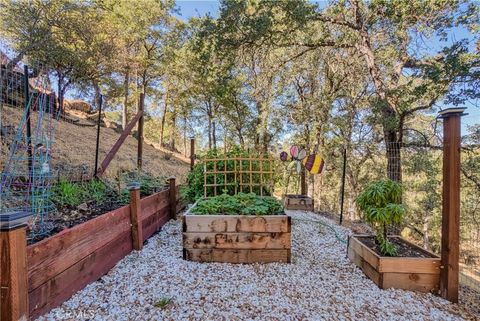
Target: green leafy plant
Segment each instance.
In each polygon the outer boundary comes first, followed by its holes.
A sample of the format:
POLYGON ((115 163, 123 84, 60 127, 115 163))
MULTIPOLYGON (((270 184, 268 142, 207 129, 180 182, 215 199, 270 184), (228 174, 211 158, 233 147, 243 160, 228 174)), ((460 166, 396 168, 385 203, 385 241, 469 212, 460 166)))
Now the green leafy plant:
POLYGON ((253 193, 240 193, 236 195, 231 195, 223 194, 218 196, 205 199, 198 201, 197 205, 192 209, 192 213, 200 215, 212 215, 216 214, 229 215, 272 215, 283 214, 283 208, 279 201, 272 197, 264 196, 266 197, 260 197, 253 193))
POLYGON ((93 200, 98 203, 105 201, 108 195, 109 190, 107 186, 102 181, 95 179, 93 179, 86 184, 84 190, 84 199, 89 199, 93 200))
POLYGON ((57 207, 75 207, 87 201, 93 201, 97 203, 101 203, 107 200, 114 193, 112 189, 102 181, 97 179, 92 180, 84 183, 76 183, 63 180, 58 184, 55 185, 52 189, 51 199, 57 207))
MULTIPOLYGON (((204 187, 205 181, 204 174, 205 166, 208 171, 213 171, 213 163, 198 162, 187 176, 187 184, 181 188, 180 192, 182 199, 190 202, 194 202, 204 196, 204 187)), ((200 155, 202 159, 216 158, 220 159, 225 158, 259 156, 237 146, 232 146, 227 153, 217 149, 208 150, 204 155, 200 155)), ((217 169, 225 169, 231 172, 240 170, 240 165, 238 161, 228 160, 225 161, 221 160, 216 163, 217 169)), ((254 163, 252 169, 252 181, 260 182, 260 174, 254 172, 260 170, 259 165, 254 163)), ((233 173, 230 178, 222 175, 217 175, 216 179, 216 183, 223 184, 225 179, 232 184, 233 181, 233 173)), ((226 187, 224 192, 227 194, 234 194, 236 190, 240 190, 237 182, 237 186, 231 184, 226 187)), ((213 187, 207 187, 207 196, 214 196, 213 187)), ((243 162, 242 167, 243 171, 250 170, 248 162, 243 162)), ((214 183, 214 178, 212 174, 211 176, 207 176, 207 184, 214 183)), ((267 167, 271 165, 267 162, 262 163, 263 169, 269 168, 267 167)), ((255 187, 253 191, 259 193, 259 188, 255 187)), ((264 194, 268 193, 268 191, 263 190, 264 194)), ((219 188, 217 192, 221 192, 219 188)))
MULTIPOLYGON (((153 176, 147 172, 141 171, 133 171, 129 172, 125 172, 119 176, 120 184, 125 187, 129 185, 130 183, 135 182, 140 185, 140 193, 142 197, 151 195, 162 190, 166 188, 166 177, 162 176, 153 176)), ((128 194, 128 190, 125 188, 121 192, 122 196, 124 193, 128 194)))
POLYGON ((172 298, 167 297, 163 297, 154 303, 154 306, 157 308, 163 309, 164 308, 170 304, 173 300, 172 298))
POLYGON ((68 206, 73 207, 77 206, 83 202, 83 197, 84 193, 81 185, 77 183, 74 183, 62 180, 59 184, 55 185, 52 189, 51 199, 56 205, 61 207, 68 206))
POLYGON ((405 213, 405 206, 401 203, 402 193, 402 186, 397 182, 390 180, 379 180, 367 186, 365 190, 357 197, 356 202, 358 207, 363 214, 363 218, 376 230, 376 241, 382 254, 388 256, 397 256, 397 251, 395 245, 388 240, 387 232, 390 226, 401 222, 405 213))

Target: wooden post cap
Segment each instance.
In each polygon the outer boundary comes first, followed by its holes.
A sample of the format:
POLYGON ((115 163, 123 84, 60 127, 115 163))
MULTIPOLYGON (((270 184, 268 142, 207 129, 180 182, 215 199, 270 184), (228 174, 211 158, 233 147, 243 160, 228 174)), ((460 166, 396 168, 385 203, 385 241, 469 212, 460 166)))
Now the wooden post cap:
POLYGON ((439 116, 440 118, 444 118, 456 115, 464 116, 469 114, 463 112, 468 108, 464 107, 453 107, 451 108, 444 109, 440 111, 439 112, 439 116))
POLYGON ((7 231, 16 229, 20 227, 26 226, 26 225, 32 214, 31 212, 23 211, 8 211, 10 212, 0 213, 0 230, 3 231, 7 231))
POLYGON ((138 182, 131 182, 127 185, 127 189, 130 191, 133 191, 141 189, 140 188, 140 183, 138 182))

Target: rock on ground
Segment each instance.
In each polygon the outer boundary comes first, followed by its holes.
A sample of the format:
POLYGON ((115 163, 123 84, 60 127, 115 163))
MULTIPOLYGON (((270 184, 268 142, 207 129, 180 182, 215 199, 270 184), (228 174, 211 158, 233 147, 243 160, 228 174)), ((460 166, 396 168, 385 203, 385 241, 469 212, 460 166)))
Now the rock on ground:
POLYGON ((182 259, 181 221, 170 222, 163 227, 160 233, 150 239, 142 251, 132 253, 119 262, 108 274, 76 294, 71 299, 37 320, 265 320, 463 320, 476 318, 461 311, 458 307, 436 296, 399 290, 381 290, 347 259, 344 241, 350 231, 336 225, 327 219, 314 214, 295 211, 289 211, 293 218, 292 264, 255 264, 251 265, 189 262, 182 259))

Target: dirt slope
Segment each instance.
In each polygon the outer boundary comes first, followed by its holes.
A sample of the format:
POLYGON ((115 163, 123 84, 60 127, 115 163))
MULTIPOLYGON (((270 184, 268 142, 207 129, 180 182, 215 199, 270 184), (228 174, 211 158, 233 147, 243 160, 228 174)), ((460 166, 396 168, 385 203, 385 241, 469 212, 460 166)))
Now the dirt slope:
MULTIPOLYGON (((61 120, 52 122, 55 132, 55 141, 53 147, 53 165, 55 169, 60 168, 65 171, 78 172, 80 168, 85 168, 89 171, 93 171, 95 159, 96 127, 83 127, 61 120)), ((157 176, 175 176, 182 183, 189 168, 188 163, 179 156, 174 155, 169 159, 169 153, 157 149, 145 142, 144 147, 143 165, 144 170, 157 176)), ((137 140, 130 135, 124 143, 110 164, 105 175, 109 177, 116 176, 120 171, 132 170, 136 168, 137 140)), ((0 169, 6 163, 9 153, 9 146, 14 137, 14 133, 23 115, 23 110, 21 109, 4 106, 3 111, 4 131, 8 133, 2 137, 2 144, 0 154, 0 169)), ((103 160, 120 135, 115 129, 101 127, 99 163, 103 160)), ((32 115, 32 128, 37 120, 37 115, 35 111, 32 115)))

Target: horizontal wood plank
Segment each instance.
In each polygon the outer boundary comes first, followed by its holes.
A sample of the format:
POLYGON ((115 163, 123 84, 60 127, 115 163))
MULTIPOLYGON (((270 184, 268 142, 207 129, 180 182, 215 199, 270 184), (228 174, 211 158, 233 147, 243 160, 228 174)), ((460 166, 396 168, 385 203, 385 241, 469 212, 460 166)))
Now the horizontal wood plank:
MULTIPOLYGON (((348 249, 348 255, 349 259, 363 271, 367 277, 371 279, 377 286, 381 286, 382 282, 381 275, 376 271, 374 267, 373 267, 356 252, 353 248, 349 246, 348 249)), ((351 243, 351 238, 350 241, 351 243)))
POLYGON ((89 255, 55 276, 29 293, 29 297, 30 315, 32 320, 41 315, 60 305, 78 291, 82 289, 90 283, 98 279, 109 271, 122 258, 132 251, 132 244, 130 230, 120 234, 114 239, 102 247, 91 253, 89 255))
POLYGON ((171 219, 169 210, 168 206, 157 212, 152 214, 146 218, 142 220, 143 233, 144 241, 160 230, 163 225, 171 219))
POLYGON ((440 258, 420 258, 398 257, 381 257, 379 262, 378 271, 388 273, 386 272, 405 273, 421 273, 440 274, 440 269, 441 263, 440 258))
POLYGON ((225 232, 234 233, 253 232, 257 233, 268 232, 291 232, 290 218, 286 215, 262 216, 222 215, 186 215, 184 218, 184 232, 225 232))
POLYGON ((216 249, 291 249, 291 233, 220 233, 203 233, 187 232, 183 234, 183 244, 184 248, 203 249, 211 248, 216 249))
POLYGON ((144 219, 153 214, 160 211, 169 206, 169 190, 165 190, 147 197, 141 199, 142 219, 144 219))
POLYGON ((298 210, 309 211, 313 211, 314 209, 314 205, 312 204, 307 205, 295 204, 287 204, 286 206, 285 204, 285 209, 290 210, 298 210))
POLYGON ((383 280, 382 289, 397 288, 428 293, 429 292, 436 292, 439 286, 440 274, 416 273, 383 273, 383 280))
POLYGON ((27 247, 27 259, 29 283, 29 291, 33 290, 68 268, 127 231, 130 233, 131 226, 130 221, 130 209, 128 205, 113 211, 105 214, 84 223, 63 231, 58 234, 32 245, 27 247))
POLYGON ((290 263, 290 250, 262 250, 264 249, 254 250, 239 249, 235 250, 215 249, 184 249, 184 259, 197 262, 212 262, 235 263, 266 263, 277 262, 290 263))
POLYGON ((176 212, 178 213, 182 211, 186 208, 186 206, 185 202, 184 202, 180 200, 180 201, 177 202, 176 208, 176 212))
POLYGON ((378 270, 379 262, 379 256, 369 248, 366 246, 359 240, 356 237, 352 236, 349 240, 349 248, 350 248, 359 256, 364 260, 370 264, 375 270, 378 270))

